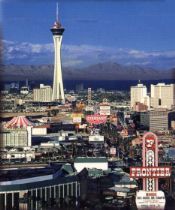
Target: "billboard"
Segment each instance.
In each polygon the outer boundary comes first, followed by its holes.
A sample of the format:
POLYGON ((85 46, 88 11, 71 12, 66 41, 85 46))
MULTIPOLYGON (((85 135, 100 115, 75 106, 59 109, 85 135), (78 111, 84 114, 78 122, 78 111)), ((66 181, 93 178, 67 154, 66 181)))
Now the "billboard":
POLYGON ((136 193, 136 203, 138 210, 164 210, 165 206, 165 196, 163 191, 154 191, 150 192, 141 190, 136 193))
POLYGON ((100 108, 100 115, 107 115, 107 116, 111 114, 110 110, 110 106, 108 105, 101 105, 100 108))
POLYGON ((87 115, 86 117, 86 121, 91 124, 99 124, 106 123, 107 119, 107 116, 101 115, 87 115))

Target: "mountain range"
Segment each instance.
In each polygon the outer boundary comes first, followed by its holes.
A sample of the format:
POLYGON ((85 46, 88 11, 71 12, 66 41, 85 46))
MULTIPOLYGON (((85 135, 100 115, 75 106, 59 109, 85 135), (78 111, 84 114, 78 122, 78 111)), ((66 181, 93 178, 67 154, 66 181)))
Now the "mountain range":
MULTIPOLYGON (((151 68, 138 66, 137 65, 127 66, 121 65, 117 63, 107 62, 103 63, 100 63, 86 67, 82 68, 73 68, 63 67, 63 78, 66 80, 154 80, 171 79, 175 79, 175 68, 167 70, 159 70, 151 68)), ((54 65, 16 65, 10 64, 12 65, 0 65, 1 80, 6 81, 17 81, 24 80, 27 78, 30 80, 53 80, 53 73, 54 65)))

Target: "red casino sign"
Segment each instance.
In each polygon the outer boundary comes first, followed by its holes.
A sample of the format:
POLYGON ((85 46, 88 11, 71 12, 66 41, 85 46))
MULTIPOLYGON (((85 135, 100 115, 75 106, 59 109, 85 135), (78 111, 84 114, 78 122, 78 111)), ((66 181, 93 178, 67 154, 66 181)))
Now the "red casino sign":
POLYGON ((87 115, 86 117, 86 121, 91 124, 101 124, 106 123, 107 119, 107 116, 103 115, 87 115))

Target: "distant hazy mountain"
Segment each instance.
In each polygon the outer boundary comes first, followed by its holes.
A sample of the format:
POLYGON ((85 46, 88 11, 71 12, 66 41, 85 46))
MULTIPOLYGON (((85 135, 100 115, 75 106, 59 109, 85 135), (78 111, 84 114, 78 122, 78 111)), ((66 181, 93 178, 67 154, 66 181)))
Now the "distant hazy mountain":
MULTIPOLYGON (((105 62, 107 63, 101 63, 83 68, 77 69, 63 67, 63 75, 64 79, 71 80, 108 80, 139 80, 171 79, 175 79, 175 68, 168 70, 158 70, 150 68, 143 67, 137 66, 125 66, 115 63, 105 62)), ((5 81, 9 81, 13 80, 15 81, 20 80, 24 80, 27 78, 30 80, 53 80, 53 65, 37 65, 39 66, 31 65, 0 65, 1 78, 5 81)))

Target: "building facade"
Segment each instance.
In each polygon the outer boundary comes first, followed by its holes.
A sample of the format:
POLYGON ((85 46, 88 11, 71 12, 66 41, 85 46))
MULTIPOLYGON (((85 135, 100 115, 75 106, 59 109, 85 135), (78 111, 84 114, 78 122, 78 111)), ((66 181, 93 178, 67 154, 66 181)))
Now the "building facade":
POLYGON ((151 85, 151 107, 154 108, 164 108, 171 109, 174 105, 175 107, 175 84, 171 84, 159 83, 156 85, 151 85))
POLYGON ((8 147, 6 146, 15 147, 20 147, 31 146, 31 127, 27 127, 29 128, 10 129, 5 129, 1 130, 0 135, 0 147, 8 147))
POLYGON ((149 98, 147 94, 147 88, 146 86, 142 84, 138 84, 137 86, 131 86, 130 92, 131 108, 134 109, 136 104, 139 103, 141 103, 148 106, 149 108, 149 98))
POLYGON ((168 117, 169 111, 165 110, 153 110, 151 111, 140 113, 140 124, 149 128, 149 130, 154 132, 159 131, 168 131, 169 127, 169 122, 168 117))
POLYGON ((63 204, 66 198, 73 198, 76 200, 80 195, 80 182, 77 175, 66 169, 71 167, 67 166, 66 165, 60 166, 43 168, 37 169, 38 168, 28 170, 30 169, 15 170, 7 171, 9 170, 4 170, 2 175, 5 175, 0 177, 0 209, 2 210, 13 209, 15 206, 15 209, 34 209, 38 210, 47 205, 51 206, 55 204, 63 208, 63 204), (10 180, 3 177, 11 177, 10 180))
POLYGON ((52 90, 51 86, 46 86, 42 84, 40 84, 40 88, 34 89, 33 92, 33 97, 34 101, 39 102, 51 102, 52 100, 52 90))

